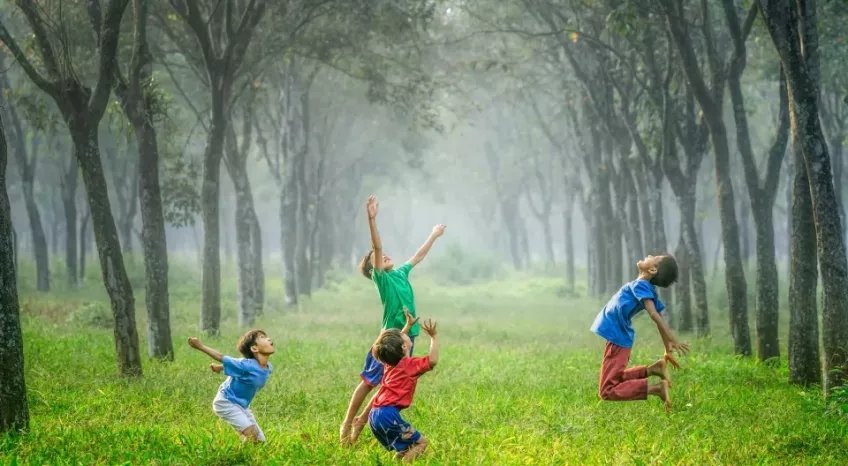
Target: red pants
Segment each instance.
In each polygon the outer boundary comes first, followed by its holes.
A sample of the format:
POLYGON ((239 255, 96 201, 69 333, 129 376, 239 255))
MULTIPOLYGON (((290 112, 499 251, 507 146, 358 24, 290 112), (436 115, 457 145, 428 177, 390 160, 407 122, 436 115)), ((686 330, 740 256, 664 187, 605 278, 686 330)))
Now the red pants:
POLYGON ((644 365, 627 369, 631 349, 618 346, 608 342, 607 343, 601 368, 599 387, 599 395, 602 399, 610 401, 622 401, 643 400, 647 399, 648 384, 647 377, 647 369, 644 365))

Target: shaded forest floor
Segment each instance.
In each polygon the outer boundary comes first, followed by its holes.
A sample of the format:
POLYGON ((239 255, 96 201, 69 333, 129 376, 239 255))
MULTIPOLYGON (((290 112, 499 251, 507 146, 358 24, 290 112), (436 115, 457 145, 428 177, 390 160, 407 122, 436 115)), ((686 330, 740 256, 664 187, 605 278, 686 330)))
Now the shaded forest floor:
MULTIPOLYGON (((421 317, 438 319, 442 349, 440 367, 420 380, 414 404, 403 416, 431 440, 431 448, 420 464, 714 465, 848 464, 848 418, 828 408, 818 390, 788 386, 785 356, 777 369, 732 356, 725 315, 713 312, 713 339, 699 340, 687 335, 693 353, 681 359, 683 369, 673 374, 673 412, 666 415, 658 399, 633 403, 602 403, 597 396, 598 371, 604 342, 587 330, 601 305, 596 300, 562 295, 557 278, 523 278, 459 287, 443 287, 424 275, 413 277, 421 317)), ((223 465, 248 464, 393 464, 392 456, 381 448, 367 430, 353 449, 339 447, 338 429, 367 349, 378 333, 381 314, 378 295, 365 279, 351 276, 331 283, 296 310, 283 312, 280 282, 269 273, 267 313, 256 323, 275 339, 274 374, 251 406, 269 441, 263 446, 241 448, 235 431, 214 416, 210 404, 223 377, 208 371, 209 358, 184 344, 199 322, 199 278, 183 270, 171 274, 171 307, 177 362, 165 364, 146 361, 143 379, 128 381, 117 378, 108 300, 94 271, 81 289, 37 296, 26 281, 21 283, 28 396, 32 418, 32 431, 19 439, 0 439, 0 464, 156 464, 223 465)), ((206 344, 233 355, 240 331, 235 326, 236 296, 234 275, 227 272, 222 336, 205 339, 206 344)), ((658 334, 647 317, 639 316, 633 364, 649 363, 662 354, 658 334)), ((134 275, 142 349, 146 349, 142 273, 134 275)), ((429 343, 422 334, 415 354, 424 355, 429 343)))

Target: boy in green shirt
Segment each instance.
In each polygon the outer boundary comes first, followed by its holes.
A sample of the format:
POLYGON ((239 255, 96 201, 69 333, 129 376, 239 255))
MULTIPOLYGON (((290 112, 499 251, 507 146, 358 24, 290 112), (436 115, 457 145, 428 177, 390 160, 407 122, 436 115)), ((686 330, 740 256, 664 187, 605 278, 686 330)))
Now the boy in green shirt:
MULTIPOLYGON (((445 225, 436 225, 427 240, 419 249, 416 254, 400 267, 395 268, 391 258, 383 253, 381 240, 376 225, 376 217, 378 210, 378 204, 374 196, 370 196, 367 203, 372 250, 364 257, 360 264, 360 270, 363 275, 374 282, 378 290, 384 309, 382 323, 382 330, 393 329, 403 329, 406 323, 405 307, 412 317, 416 316, 414 293, 408 279, 409 274, 413 267, 424 259, 436 239, 444 233, 445 225)), ((354 391, 344 420, 340 429, 340 439, 343 444, 350 444, 356 441, 361 432, 367 424, 370 404, 361 415, 354 420, 355 416, 369 392, 381 382, 383 374, 383 364, 374 358, 369 348, 361 375, 361 381, 354 391)), ((414 347, 414 340, 421 330, 416 320, 408 334, 414 347)))

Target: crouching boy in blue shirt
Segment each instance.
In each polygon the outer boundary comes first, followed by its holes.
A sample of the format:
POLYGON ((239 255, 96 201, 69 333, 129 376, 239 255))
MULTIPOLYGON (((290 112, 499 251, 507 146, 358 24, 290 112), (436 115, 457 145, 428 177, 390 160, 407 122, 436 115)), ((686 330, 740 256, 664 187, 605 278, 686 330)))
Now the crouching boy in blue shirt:
POLYGON ((223 364, 210 363, 210 369, 217 373, 223 371, 227 378, 220 386, 217 394, 213 401, 213 410, 217 416, 231 425, 239 432, 242 442, 249 441, 254 443, 265 442, 265 437, 249 407, 252 400, 256 394, 265 384, 273 369, 268 359, 275 351, 274 344, 264 331, 255 329, 247 332, 240 338, 237 348, 244 358, 232 358, 202 344, 198 338, 192 337, 187 340, 190 346, 208 355, 223 364))

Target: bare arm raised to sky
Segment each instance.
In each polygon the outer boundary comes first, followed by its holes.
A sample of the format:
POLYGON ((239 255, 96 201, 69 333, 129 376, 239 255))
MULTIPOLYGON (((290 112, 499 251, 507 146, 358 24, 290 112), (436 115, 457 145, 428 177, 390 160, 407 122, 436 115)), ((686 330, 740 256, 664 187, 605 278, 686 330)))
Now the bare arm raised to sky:
POLYGON ((409 261, 414 266, 421 262, 429 252, 433 244, 437 238, 443 235, 446 225, 442 224, 435 225, 431 233, 423 245, 418 250, 414 256, 409 259, 409 261))
POLYGON ((373 269, 381 272, 383 269, 383 252, 381 239, 376 224, 376 218, 378 211, 378 203, 375 196, 371 195, 369 198, 367 204, 367 209, 369 221, 369 227, 373 253, 373 269))

